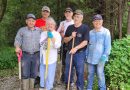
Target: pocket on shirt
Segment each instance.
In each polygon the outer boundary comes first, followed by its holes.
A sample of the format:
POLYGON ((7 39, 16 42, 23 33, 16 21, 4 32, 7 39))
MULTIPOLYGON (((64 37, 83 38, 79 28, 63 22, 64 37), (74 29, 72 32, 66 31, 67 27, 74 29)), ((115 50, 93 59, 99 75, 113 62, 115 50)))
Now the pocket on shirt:
POLYGON ((98 43, 101 44, 105 43, 104 42, 104 38, 103 37, 99 37, 98 39, 98 43))

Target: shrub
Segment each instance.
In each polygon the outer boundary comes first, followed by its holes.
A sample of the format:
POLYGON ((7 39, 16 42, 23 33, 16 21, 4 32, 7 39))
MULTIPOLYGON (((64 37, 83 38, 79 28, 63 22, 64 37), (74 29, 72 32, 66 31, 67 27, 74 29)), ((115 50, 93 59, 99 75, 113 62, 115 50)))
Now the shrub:
POLYGON ((105 69, 106 75, 107 79, 106 77, 107 85, 110 87, 115 87, 122 90, 130 90, 130 36, 128 36, 125 38, 113 41, 112 49, 110 57, 110 61, 109 62, 106 66, 105 69))
POLYGON ((15 52, 14 53, 14 48, 8 47, 4 47, 2 48, 1 46, 0 51, 0 67, 1 71, 3 69, 14 69, 12 68, 16 67, 17 63, 17 58, 15 52))

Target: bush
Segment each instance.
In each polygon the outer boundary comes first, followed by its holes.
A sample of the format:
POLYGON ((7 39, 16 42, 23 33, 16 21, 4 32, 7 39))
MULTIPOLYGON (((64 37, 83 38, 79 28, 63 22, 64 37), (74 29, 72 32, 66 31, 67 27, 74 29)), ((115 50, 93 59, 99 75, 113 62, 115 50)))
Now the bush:
POLYGON ((128 37, 122 39, 116 40, 113 42, 112 49, 110 57, 110 61, 109 62, 106 66, 105 68, 107 80, 105 81, 107 81, 107 85, 110 87, 114 87, 115 89, 115 87, 122 90, 130 90, 130 36, 126 36, 128 37))
POLYGON ((3 47, 5 48, 0 48, 0 68, 1 70, 6 69, 12 69, 17 66, 17 58, 15 52, 14 53, 14 48, 8 47, 3 47))

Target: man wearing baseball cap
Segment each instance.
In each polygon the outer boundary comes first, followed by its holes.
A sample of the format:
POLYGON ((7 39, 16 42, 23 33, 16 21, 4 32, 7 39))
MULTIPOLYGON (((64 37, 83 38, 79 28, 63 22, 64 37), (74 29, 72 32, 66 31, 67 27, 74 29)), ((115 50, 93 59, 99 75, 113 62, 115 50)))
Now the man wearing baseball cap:
MULTIPOLYGON (((65 75, 65 83, 68 84, 68 78, 70 65, 70 61, 71 55, 73 55, 72 64, 72 69, 74 66, 76 70, 77 80, 76 82, 77 90, 84 90, 84 68, 85 52, 88 42, 89 38, 89 27, 87 25, 83 24, 82 25, 83 17, 83 12, 80 10, 76 10, 74 13, 74 24, 69 26, 66 31, 64 39, 64 41, 67 45, 67 51, 66 58, 65 62, 66 60, 65 75), (74 47, 72 47, 73 41, 74 39, 74 47)), ((72 81, 72 76, 73 68, 72 70, 70 80, 70 84, 72 81)))
POLYGON ((43 31, 46 30, 46 20, 50 15, 50 8, 47 6, 43 6, 42 9, 42 13, 41 11, 42 18, 36 20, 36 22, 35 26, 41 28, 43 31))
MULTIPOLYGON (((56 30, 59 32, 62 37, 62 39, 63 39, 66 31, 69 25, 75 24, 74 23, 74 22, 72 18, 73 14, 73 12, 72 8, 68 7, 67 7, 64 12, 65 20, 60 22, 59 28, 56 30)), ((64 42, 62 43, 61 52, 62 66, 62 70, 61 81, 64 83, 65 80, 64 79, 65 65, 66 52, 67 52, 66 48, 66 44, 64 42)))
POLYGON ((16 49, 15 50, 18 55, 22 50, 22 54, 23 53, 21 62, 22 64, 21 66, 22 70, 22 74, 23 90, 33 90, 34 88, 34 79, 36 78, 38 71, 38 67, 40 56, 39 50, 40 50, 39 40, 40 40, 41 29, 40 29, 36 27, 35 26, 36 19, 35 15, 32 14, 28 14, 26 17, 26 24, 28 25, 19 29, 15 38, 15 40, 14 45, 16 49))
POLYGON ((106 90, 105 78, 104 71, 104 67, 107 60, 108 62, 108 57, 110 53, 111 47, 111 38, 109 30, 102 26, 103 24, 103 19, 101 15, 99 14, 97 14, 93 16, 93 23, 92 21, 94 28, 95 29, 92 29, 89 33, 90 38, 89 41, 88 47, 86 51, 86 56, 88 71, 87 69, 88 73, 88 79, 87 90, 92 90, 93 86, 93 83, 95 72, 98 78, 98 84, 99 90, 106 90))
MULTIPOLYGON (((41 10, 41 13, 42 17, 36 20, 36 22, 35 26, 40 28, 41 29, 43 30, 41 31, 46 31, 46 20, 50 15, 50 8, 47 6, 43 6, 41 10)), ((38 76, 35 81, 35 86, 40 83, 40 79, 39 76, 38 76)))

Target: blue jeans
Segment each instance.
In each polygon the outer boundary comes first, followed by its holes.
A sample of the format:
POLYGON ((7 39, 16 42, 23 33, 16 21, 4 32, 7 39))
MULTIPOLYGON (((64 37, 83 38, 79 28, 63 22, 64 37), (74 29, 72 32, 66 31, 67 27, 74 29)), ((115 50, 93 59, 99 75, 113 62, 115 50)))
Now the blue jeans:
POLYGON ((47 90, 49 90, 53 88, 54 79, 55 75, 56 66, 56 62, 52 64, 49 64, 48 67, 48 71, 46 81, 45 78, 46 65, 42 63, 40 65, 40 87, 46 87, 47 90))
MULTIPOLYGON (((84 86, 84 67, 85 53, 84 51, 77 53, 73 55, 73 59, 72 62, 73 60, 72 64, 72 68, 75 67, 76 71, 77 79, 76 84, 77 88, 81 88, 79 89, 83 90, 84 86)), ((65 81, 66 85, 68 83, 68 79, 70 64, 70 60, 71 54, 70 56, 69 52, 67 52, 66 56, 66 60, 65 75, 65 81)), ((71 72, 70 83, 72 83, 72 75, 73 69, 71 69, 72 71, 71 72)))
POLYGON ((35 54, 30 54, 23 52, 23 55, 21 60, 22 66, 21 64, 22 70, 22 78, 25 79, 32 78, 36 78, 36 77, 38 73, 38 68, 40 56, 40 53, 39 52, 35 54))
POLYGON ((105 63, 93 65, 94 64, 88 64, 90 63, 87 64, 88 68, 88 79, 87 90, 92 90, 94 78, 95 73, 96 73, 98 78, 98 82, 99 90, 106 90, 105 78, 104 73, 104 67, 105 63))

